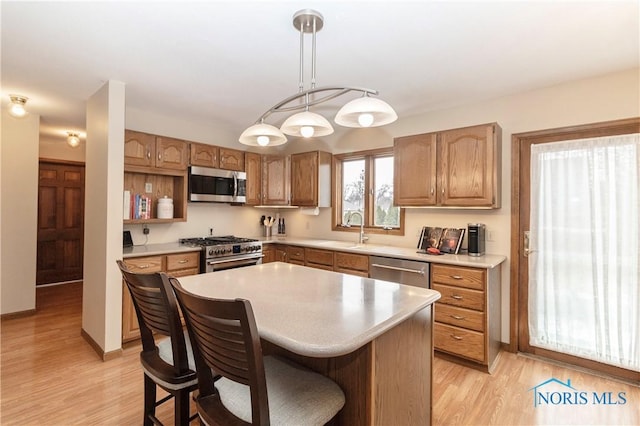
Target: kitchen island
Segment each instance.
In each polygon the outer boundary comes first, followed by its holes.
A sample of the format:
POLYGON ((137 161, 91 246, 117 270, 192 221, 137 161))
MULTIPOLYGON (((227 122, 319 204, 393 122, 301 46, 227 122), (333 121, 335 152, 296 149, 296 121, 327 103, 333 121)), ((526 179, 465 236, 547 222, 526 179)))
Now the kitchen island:
POLYGON ((224 298, 244 298, 251 301, 259 333, 263 340, 263 353, 284 355, 331 378, 339 384, 346 396, 345 406, 336 419, 339 425, 427 425, 431 423, 431 401, 433 342, 432 332, 433 324, 432 305, 441 295, 436 291, 278 262, 254 266, 184 277, 179 280, 187 290, 207 297, 224 298))

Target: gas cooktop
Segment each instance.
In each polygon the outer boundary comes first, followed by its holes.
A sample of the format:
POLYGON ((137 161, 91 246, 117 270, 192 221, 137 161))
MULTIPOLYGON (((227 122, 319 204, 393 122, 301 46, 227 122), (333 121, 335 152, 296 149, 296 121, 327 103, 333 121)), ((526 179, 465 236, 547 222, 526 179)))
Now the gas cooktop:
POLYGON ((258 240, 254 239, 244 238, 229 235, 227 236, 214 236, 204 237, 184 238, 179 240, 179 243, 187 245, 196 246, 208 246, 228 244, 236 244, 257 242, 258 240))

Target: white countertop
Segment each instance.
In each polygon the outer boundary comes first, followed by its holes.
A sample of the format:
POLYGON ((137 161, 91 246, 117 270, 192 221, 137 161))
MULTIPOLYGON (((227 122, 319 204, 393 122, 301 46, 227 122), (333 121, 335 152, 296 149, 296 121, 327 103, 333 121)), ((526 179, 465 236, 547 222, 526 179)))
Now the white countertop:
POLYGON ((383 245, 367 244, 358 244, 354 242, 341 241, 317 239, 307 239, 284 237, 273 237, 269 239, 261 238, 262 244, 283 244, 349 252, 369 255, 373 255, 435 263, 450 264, 460 266, 466 266, 490 269, 496 267, 506 260, 506 256, 500 255, 486 254, 482 256, 475 257, 464 254, 452 255, 454 254, 434 255, 430 255, 422 253, 417 253, 417 248, 408 248, 383 245))
POLYGON ((441 295, 437 291, 355 276, 279 262, 271 263, 178 278, 184 288, 193 293, 209 297, 230 299, 242 297, 251 301, 259 333, 261 337, 279 346, 304 356, 315 357, 332 357, 351 353, 439 299, 441 295))
POLYGON ((160 255, 171 253, 188 252, 201 251, 201 247, 197 246, 193 246, 183 245, 177 242, 172 243, 166 243, 142 245, 136 245, 132 247, 123 248, 123 258, 160 255))

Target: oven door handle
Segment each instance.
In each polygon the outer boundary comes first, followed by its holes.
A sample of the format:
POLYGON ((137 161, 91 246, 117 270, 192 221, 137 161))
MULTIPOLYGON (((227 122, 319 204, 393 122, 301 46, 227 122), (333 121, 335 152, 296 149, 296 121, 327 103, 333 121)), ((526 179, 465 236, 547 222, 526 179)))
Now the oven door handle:
POLYGON ((243 258, 236 258, 221 260, 208 261, 207 264, 210 265, 214 265, 224 263, 236 262, 249 261, 255 261, 265 256, 263 255, 257 255, 259 256, 254 256, 243 258))

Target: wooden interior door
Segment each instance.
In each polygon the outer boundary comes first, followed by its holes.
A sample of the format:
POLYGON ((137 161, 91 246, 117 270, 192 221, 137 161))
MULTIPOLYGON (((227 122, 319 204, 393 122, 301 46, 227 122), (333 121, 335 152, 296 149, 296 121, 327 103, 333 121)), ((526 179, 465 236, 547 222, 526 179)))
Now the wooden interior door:
POLYGON ((84 192, 85 170, 84 164, 60 162, 41 161, 39 167, 37 254, 37 268, 36 285, 58 282, 80 280, 83 276, 84 204, 84 192))
POLYGON ((547 143, 597 137, 636 133, 640 132, 640 118, 621 120, 531 132, 512 135, 512 201, 511 254, 512 263, 510 279, 511 285, 510 349, 514 352, 519 351, 536 355, 626 378, 638 373, 594 361, 533 346, 529 342, 528 306, 529 270, 527 249, 525 250, 526 237, 530 227, 531 195, 530 187, 531 155, 531 148, 533 144, 547 143))

